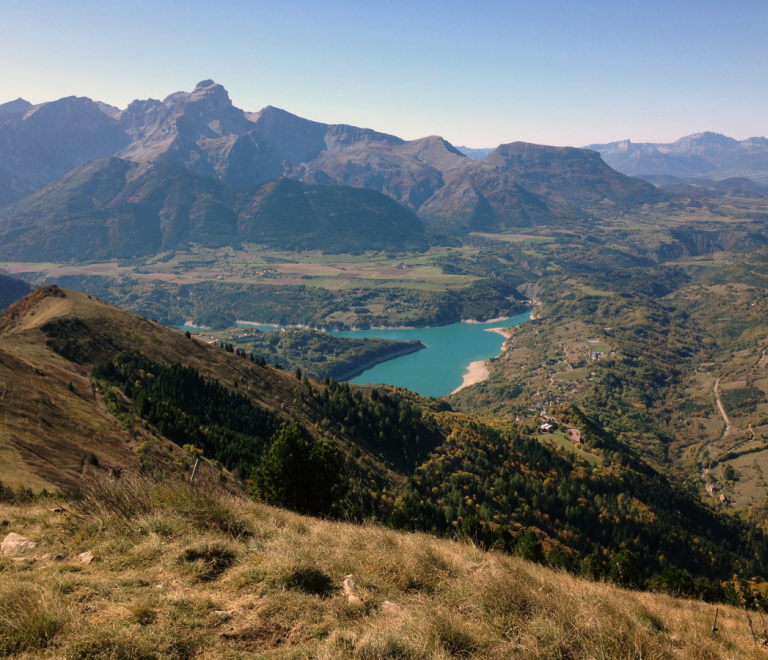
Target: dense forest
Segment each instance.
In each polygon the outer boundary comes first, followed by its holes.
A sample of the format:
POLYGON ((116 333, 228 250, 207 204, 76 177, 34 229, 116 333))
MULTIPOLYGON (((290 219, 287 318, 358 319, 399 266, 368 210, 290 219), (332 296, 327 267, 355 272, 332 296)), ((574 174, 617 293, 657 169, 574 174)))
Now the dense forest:
POLYGON ((287 370, 295 372, 297 368, 312 378, 330 377, 339 380, 348 380, 373 364, 425 348, 419 341, 403 342, 374 338, 360 339, 334 336, 324 332, 298 328, 289 328, 279 331, 269 332, 241 329, 241 334, 234 336, 233 345, 239 349, 260 357, 270 364, 279 364, 287 370))
MULTIPOLYGON (((476 542, 594 577, 608 576, 620 583, 719 600, 732 600, 739 587, 726 583, 735 573, 744 578, 763 575, 768 562, 768 546, 762 533, 737 519, 712 510, 624 449, 623 443, 575 406, 558 414, 582 430, 585 446, 601 459, 595 467, 570 454, 558 452, 541 443, 532 427, 501 424, 494 428, 451 410, 448 405, 392 388, 360 388, 328 379, 318 382, 296 373, 307 402, 321 410, 321 438, 313 440, 307 429, 282 424, 275 414, 256 405, 244 393, 229 389, 185 366, 155 364, 133 351, 93 369, 93 382, 117 416, 148 424, 163 437, 217 461, 247 480, 253 496, 305 512, 358 520, 374 517, 392 527, 472 539, 476 542), (364 456, 377 455, 392 469, 392 478, 370 472, 364 456)), ((257 361, 257 357, 238 352, 239 359, 257 361)))

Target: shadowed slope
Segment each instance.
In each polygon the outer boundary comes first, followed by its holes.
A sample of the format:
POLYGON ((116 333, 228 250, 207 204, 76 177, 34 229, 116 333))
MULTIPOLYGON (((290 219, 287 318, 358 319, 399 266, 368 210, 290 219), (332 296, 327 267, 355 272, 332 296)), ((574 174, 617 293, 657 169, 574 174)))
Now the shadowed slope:
POLYGON ((192 242, 213 248, 248 241, 284 249, 321 249, 329 251, 419 249, 425 246, 423 224, 412 212, 378 192, 339 186, 319 186, 283 179, 248 188, 233 188, 212 178, 200 177, 184 168, 172 165, 134 163, 114 157, 85 165, 9 209, 0 220, 0 254, 8 258, 30 260, 128 258, 169 249, 184 249, 192 242))

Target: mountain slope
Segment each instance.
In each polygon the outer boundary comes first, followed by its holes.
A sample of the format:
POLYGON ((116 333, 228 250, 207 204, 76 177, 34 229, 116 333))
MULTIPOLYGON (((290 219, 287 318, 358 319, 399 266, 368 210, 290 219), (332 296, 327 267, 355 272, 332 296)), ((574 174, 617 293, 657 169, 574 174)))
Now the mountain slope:
POLYGON ((191 242, 213 247, 248 241, 285 249, 363 250, 370 249, 418 249, 425 245, 423 225, 414 214, 382 194, 370 190, 311 185, 285 179, 239 190, 214 179, 198 176, 185 168, 172 165, 133 163, 116 157, 86 164, 4 212, 0 220, 1 254, 11 259, 46 260, 125 258, 170 249, 183 249, 191 242))
POLYGON ((21 98, 16 99, 16 100, 0 104, 0 117, 7 117, 8 115, 12 115, 24 112, 32 107, 32 104, 21 98))
POLYGON ((607 164, 623 173, 634 176, 647 175, 666 175, 684 178, 705 177, 712 179, 747 178, 762 184, 768 183, 768 140, 764 137, 754 137, 739 141, 717 133, 705 132, 687 136, 672 143, 633 143, 629 140, 605 144, 594 144, 586 147, 599 152, 607 164))
MULTIPOLYGON (((101 470, 135 468, 154 475, 189 470, 189 458, 180 445, 193 445, 226 468, 247 476, 271 450, 281 423, 294 423, 312 443, 338 442, 346 486, 337 488, 332 510, 359 519, 374 516, 394 527, 428 530, 444 535, 467 534, 483 545, 511 549, 531 537, 567 567, 597 550, 595 572, 607 571, 607 559, 625 549, 639 557, 645 578, 668 567, 686 568, 703 577, 726 579, 735 572, 747 576, 761 574, 766 561, 762 533, 735 519, 711 511, 642 462, 626 454, 609 433, 576 411, 572 414, 597 465, 545 447, 526 429, 496 421, 498 428, 450 410, 447 405, 394 388, 359 388, 333 382, 311 382, 199 341, 76 292, 46 286, 14 304, 0 316, 0 379, 4 414, 0 422, 0 480, 11 485, 74 487, 82 482, 85 464, 99 466, 101 470)), ((321 472, 313 483, 324 483, 321 472)))
POLYGON ((749 633, 745 611, 737 605, 718 606, 716 632, 711 631, 716 615, 715 605, 617 587, 583 579, 496 552, 484 552, 472 544, 396 532, 373 525, 361 526, 315 519, 239 499, 212 484, 208 470, 203 469, 196 488, 173 481, 157 486, 126 476, 94 494, 74 510, 80 518, 50 511, 59 504, 45 501, 20 507, 0 504, 7 531, 28 537, 38 547, 16 557, 1 558, 0 613, 6 623, 0 631, 0 653, 42 656, 52 652, 73 659, 129 658, 166 660, 197 657, 328 658, 339 660, 464 658, 482 660, 562 658, 758 660, 766 654, 749 633), (87 551, 95 558, 86 563, 78 556, 87 551))
POLYGON ((495 148, 472 148, 464 146, 457 146, 456 148, 463 154, 475 160, 482 160, 490 154, 495 148))
POLYGON ((128 143, 128 138, 117 120, 103 112, 99 104, 86 98, 69 97, 32 107, 21 113, 12 114, 0 119, 0 170, 29 186, 39 188, 53 180, 62 176, 85 162, 113 155, 128 143))
POLYGON ((587 150, 564 147, 551 147, 517 142, 500 146, 485 158, 483 163, 495 166, 507 174, 523 188, 548 199, 554 199, 560 203, 581 205, 588 208, 606 203, 618 206, 636 205, 659 200, 663 197, 655 188, 644 181, 628 177, 612 169, 596 154, 587 150))
POLYGON ((6 459, 0 466, 0 481, 14 485, 72 487, 80 484, 84 462, 92 452, 103 467, 139 468, 139 445, 157 438, 138 427, 120 424, 108 411, 107 402, 95 393, 89 379, 93 367, 108 362, 121 353, 139 349, 148 360, 170 365, 179 361, 229 388, 244 391, 252 402, 282 419, 303 424, 311 435, 320 435, 313 423, 322 416, 316 406, 300 395, 301 383, 291 374, 253 363, 142 318, 134 316, 83 294, 51 287, 44 287, 17 302, 0 315, 0 381, 6 385, 2 395, 4 415, 0 428, 0 446, 6 459), (39 420, 32 428, 29 419, 39 420))
MULTIPOLYGON (((307 120, 270 106, 256 113, 246 113, 232 105, 226 90, 212 80, 201 81, 192 92, 177 92, 162 100, 133 101, 124 111, 85 99, 68 98, 9 114, 0 125, 0 172, 26 186, 40 188, 88 160, 114 156, 140 164, 177 165, 197 174, 240 187, 258 184, 284 176, 308 183, 344 185, 380 191, 432 222, 464 230, 516 227, 571 218, 575 206, 609 204, 634 205, 658 200, 659 192, 589 163, 589 158, 573 159, 566 150, 510 147, 496 151, 496 156, 481 162, 469 158, 440 137, 433 136, 410 141, 369 129, 340 124, 325 124, 307 120), (573 195, 577 188, 554 182, 567 170, 592 190, 589 195, 573 195), (499 154, 518 152, 518 163, 513 167, 499 154), (528 189, 523 173, 529 165, 536 174, 526 179, 534 186, 528 189)), ((0 204, 12 203, 18 196, 3 194, 0 177, 0 204)))

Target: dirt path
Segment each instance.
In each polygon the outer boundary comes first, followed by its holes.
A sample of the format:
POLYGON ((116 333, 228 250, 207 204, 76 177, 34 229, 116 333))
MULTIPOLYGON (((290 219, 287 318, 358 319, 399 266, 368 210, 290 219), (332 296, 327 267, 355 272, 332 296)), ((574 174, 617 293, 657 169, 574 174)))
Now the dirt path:
POLYGON ((731 428, 731 424, 720 398, 719 389, 720 378, 718 378, 714 385, 714 393, 718 409, 725 422, 726 426, 723 433, 723 437, 727 436, 730 432, 731 428))
POLYGON ((763 349, 760 360, 758 363, 758 368, 762 368, 766 366, 766 361, 768 360, 768 356, 766 354, 766 349, 763 349))

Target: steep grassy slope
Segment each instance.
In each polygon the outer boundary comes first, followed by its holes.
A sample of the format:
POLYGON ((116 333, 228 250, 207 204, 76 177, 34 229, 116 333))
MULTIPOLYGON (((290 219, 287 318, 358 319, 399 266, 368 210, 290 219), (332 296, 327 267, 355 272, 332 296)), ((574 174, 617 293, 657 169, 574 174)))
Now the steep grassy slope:
MULTIPOLYGON (((55 502, 15 507, 0 504, 3 533, 19 533, 39 545, 18 558, 0 556, 0 653, 5 657, 64 657, 74 660, 173 660, 253 657, 266 659, 313 658, 320 660, 447 660, 451 658, 519 659, 716 660, 764 658, 764 649, 753 640, 744 609, 720 605, 715 635, 711 632, 716 606, 587 581, 496 552, 484 552, 468 543, 439 540, 423 534, 403 534, 372 525, 356 526, 317 520, 241 500, 211 485, 204 471, 195 490, 180 482, 154 486, 128 477, 101 485, 85 502, 66 504, 67 514, 52 512, 55 502), (85 565, 78 555, 90 552, 94 559, 85 565)), ((760 643, 765 637, 757 614, 752 614, 760 643)))
MULTIPOLYGON (((109 414, 103 398, 95 393, 90 380, 91 369, 124 351, 140 349, 148 359, 169 365, 180 361, 207 377, 246 394, 253 403, 283 419, 299 422, 314 436, 321 435, 314 423, 323 417, 317 403, 301 395, 302 385, 292 374, 257 365, 145 319, 127 313, 79 293, 46 287, 11 306, 0 318, 0 359, 3 417, 0 427, 0 446, 8 458, 0 464, 0 480, 15 485, 71 487, 79 484, 83 466, 93 453, 104 468, 139 467, 137 449, 144 443, 158 440, 153 431, 139 426, 125 427, 109 414)), ((386 471, 377 460, 373 471, 386 471)))

